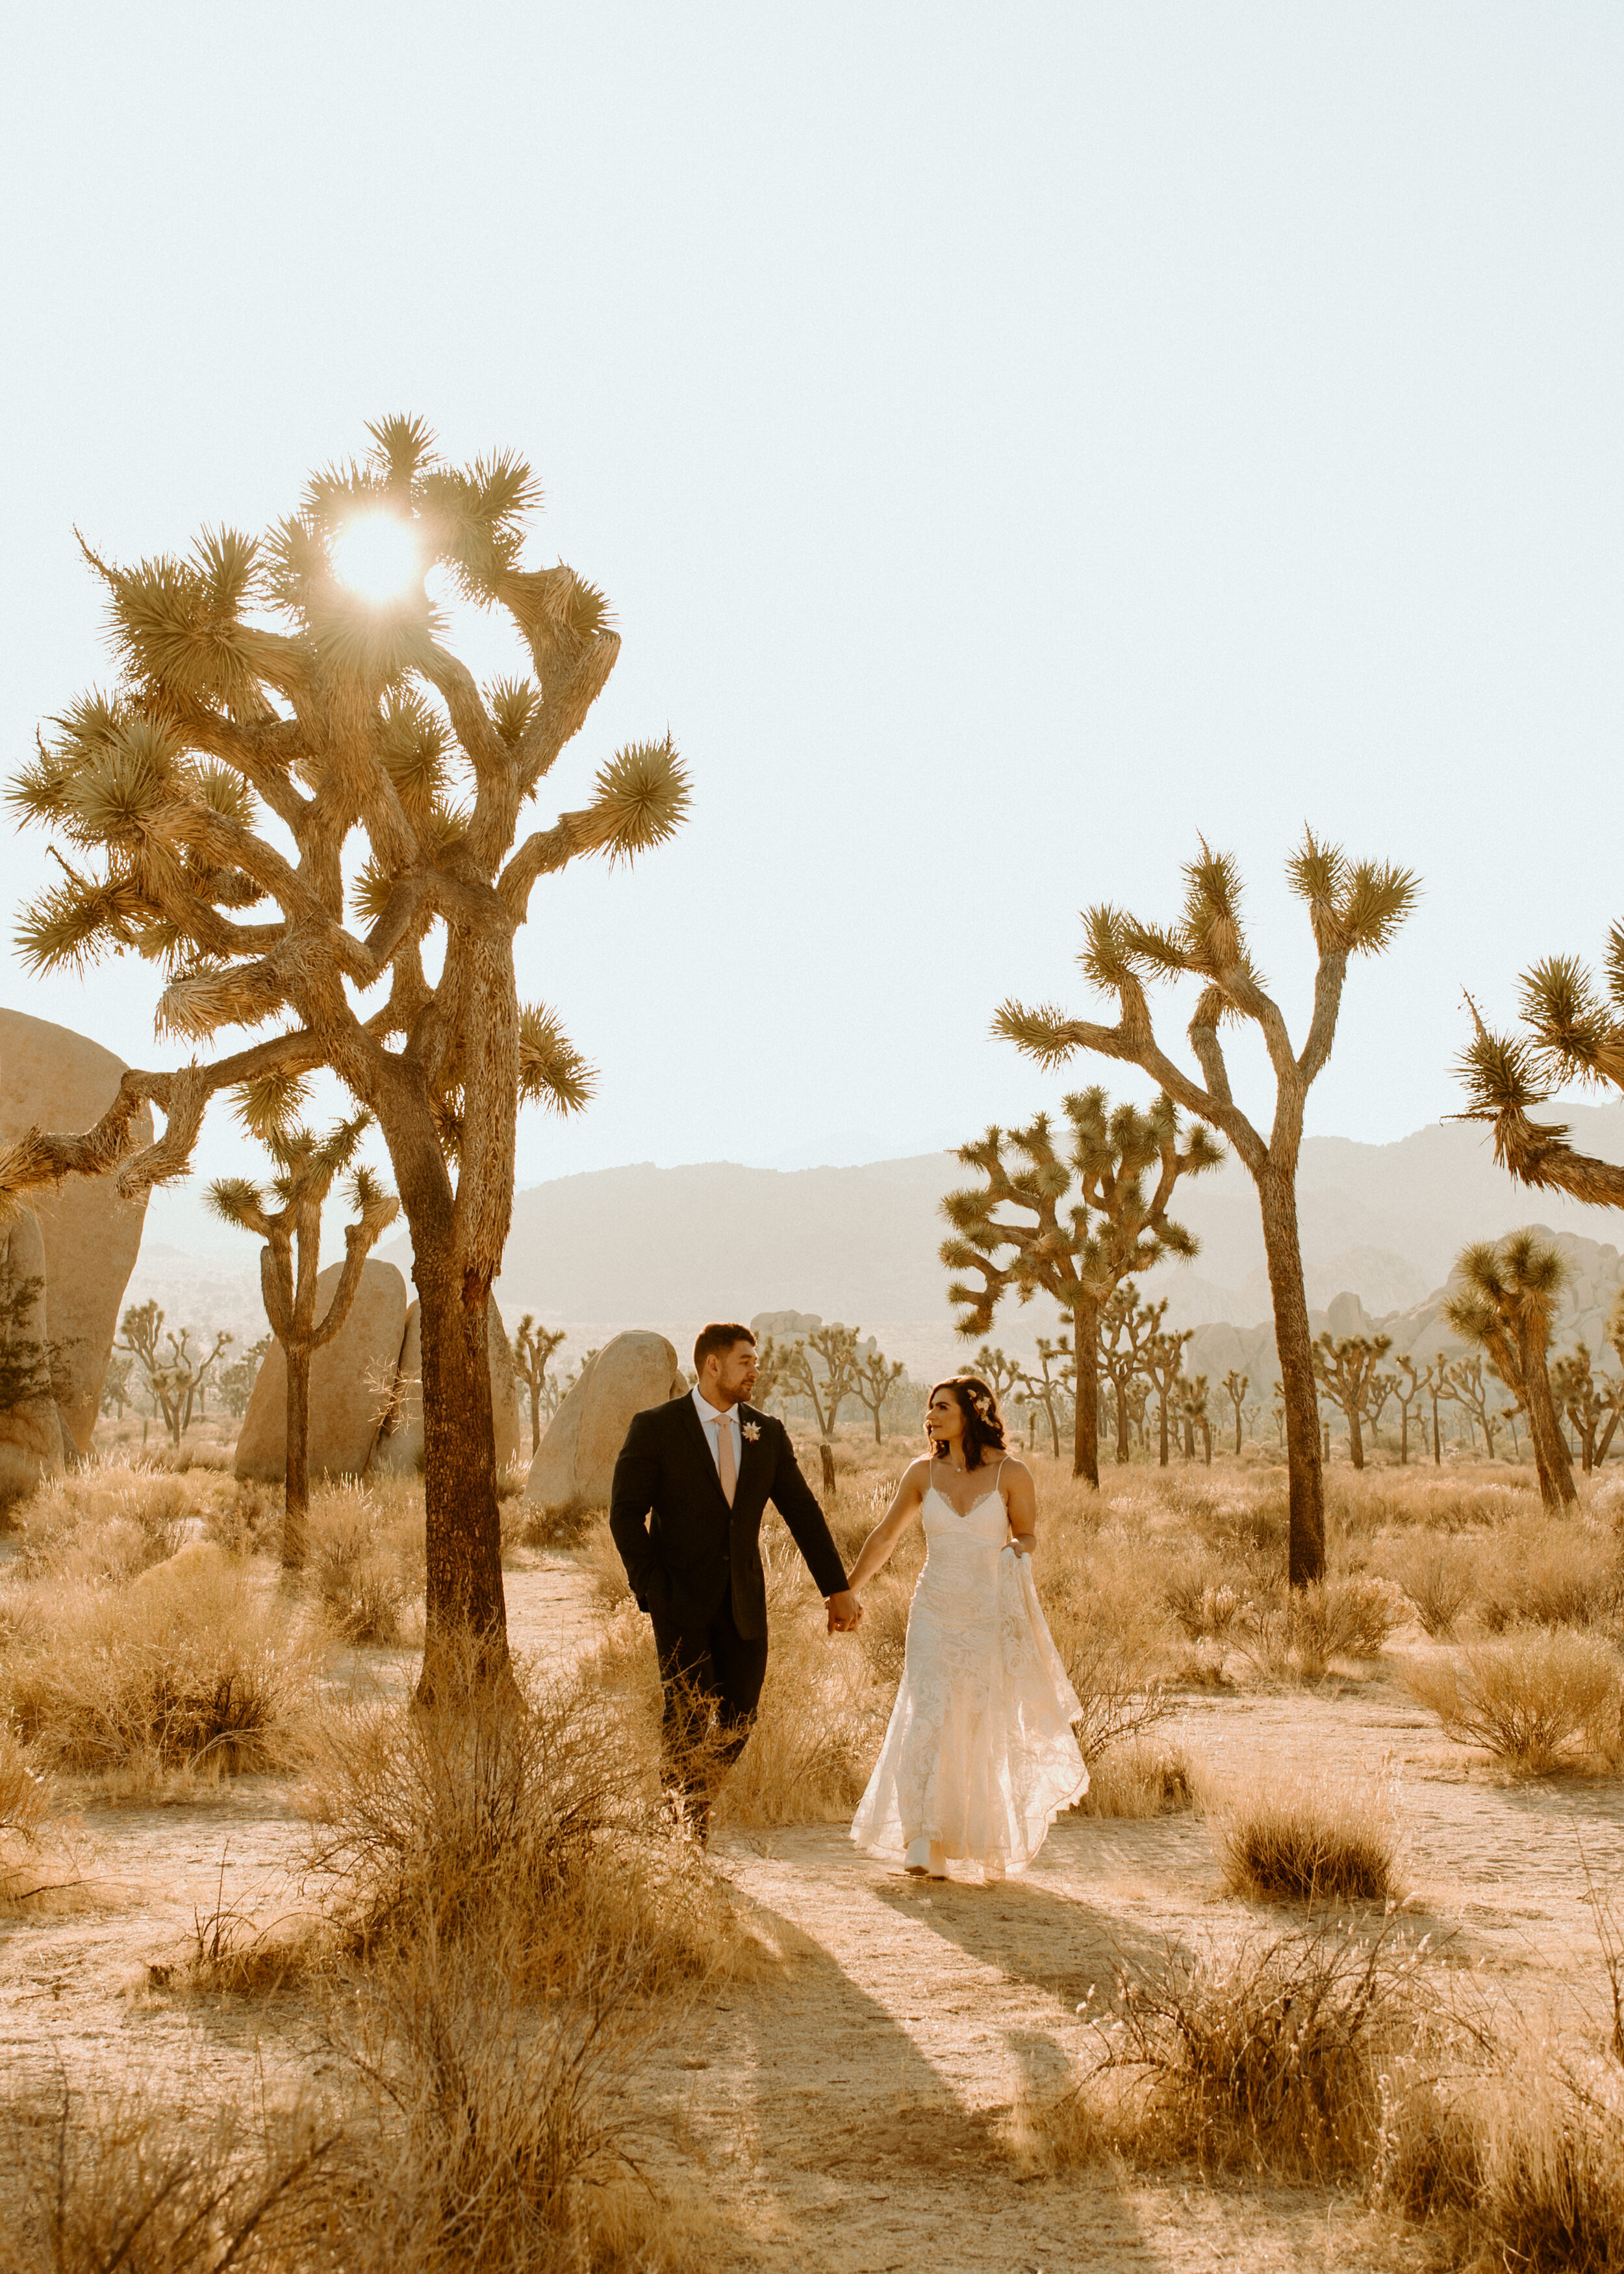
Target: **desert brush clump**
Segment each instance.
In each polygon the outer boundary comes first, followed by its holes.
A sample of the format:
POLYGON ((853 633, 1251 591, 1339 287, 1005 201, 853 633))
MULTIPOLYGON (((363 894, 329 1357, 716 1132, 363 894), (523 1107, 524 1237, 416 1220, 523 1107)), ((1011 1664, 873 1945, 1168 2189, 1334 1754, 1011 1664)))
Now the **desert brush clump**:
MULTIPOLYGON (((1097 2022, 1098 2057, 1077 2092, 1105 2113, 1085 2131, 1105 2135, 1139 2164, 1191 2159, 1207 2171, 1246 2171, 1279 2178, 1335 2180, 1369 2172, 1379 2140, 1385 2072, 1395 2052, 1413 2045, 1431 2000, 1422 1979, 1425 1948, 1402 1938, 1390 1920, 1372 1929, 1337 1925, 1244 1941, 1237 1949, 1169 1950, 1164 1957, 1125 1966, 1116 1984, 1115 2008, 1097 2022)), ((1053 2127, 1062 2139, 1076 2116, 1060 2104, 1053 2127)))
POLYGON ((256 2094, 252 2111, 230 2102, 206 2112, 139 2086, 121 2096, 56 2092, 12 2097, 0 2109, 7 2184, 0 2192, 0 2266, 8 2274, 107 2274, 117 2267, 143 2274, 582 2274, 585 2269, 701 2274, 716 2236, 639 2172, 623 2142, 622 2082, 640 2040, 613 1979, 583 1977, 538 2008, 501 1996, 503 1948, 414 1950, 410 1965, 368 1977, 327 2007, 323 2088, 282 2107, 256 2094))
POLYGON ((1520 1624, 1588 1628, 1610 1624, 1624 1611, 1624 1547, 1610 1528, 1568 1520, 1537 1520, 1507 1525, 1489 1542, 1479 1569, 1477 1615, 1488 1631, 1498 1634, 1520 1624))
POLYGON ((1455 1535, 1435 1536, 1409 1532, 1386 1547, 1380 1557, 1382 1572, 1401 1588, 1428 1637, 1448 1639, 1455 1634, 1456 1622, 1472 1601, 1477 1584, 1478 1555, 1472 1545, 1455 1535))
POLYGON ((329 1483, 310 1496, 307 1518, 308 1585, 327 1626, 338 1638, 354 1645, 391 1645, 402 1640, 406 1613, 423 1594, 424 1522, 421 1492, 407 1479, 385 1478, 360 1483, 329 1483))
POLYGON ((1212 1785, 1200 1794, 1210 1836, 1228 1893, 1258 1900, 1324 1905, 1382 1906, 1400 1894, 1395 1879, 1402 1836, 1396 1797, 1389 1780, 1289 1770, 1263 1771, 1227 1785, 1212 1785))
POLYGON ((1609 1643, 1563 1630, 1523 1629, 1497 1640, 1474 1645, 1437 1659, 1407 1660, 1402 1672, 1404 1686, 1417 1701, 1437 1713, 1447 1734, 1462 1743, 1482 1745, 1509 1768, 1530 1775, 1547 1773, 1565 1758, 1587 1751, 1614 1761, 1624 1749, 1620 1708, 1624 1698, 1624 1663, 1609 1643))
POLYGON ((1279 1589, 1256 1599, 1235 1631, 1237 1645, 1263 1681, 1270 1683, 1318 1682, 1326 1675, 1333 1660, 1365 1661, 1377 1658, 1400 1617, 1399 1591, 1386 1583, 1359 1575, 1347 1575, 1289 1593, 1279 1589))
POLYGON ((168 1772, 238 1773, 289 1766, 298 1760, 313 1697, 316 1661, 297 1614, 216 1548, 195 1543, 121 1587, 84 1580, 12 1582, 4 1591, 16 1623, 0 1660, 0 1705, 47 1768, 122 1778, 132 1791, 168 1772))
POLYGON ((1139 1733, 1109 1746, 1091 1764, 1089 1788, 1075 1806, 1078 1815, 1140 1821, 1186 1811, 1194 1805, 1194 1780, 1191 1764, 1182 1747, 1153 1731, 1139 1733))
POLYGON ((542 1996, 590 1953, 643 1988, 708 1973, 741 1943, 723 1891, 661 1797, 655 1756, 627 1716, 616 1673, 590 1659, 567 1678, 553 1678, 516 1661, 512 1683, 477 1691, 455 1711, 357 1704, 329 1715, 310 1779, 307 1801, 315 1818, 305 1863, 342 1948, 372 1963, 512 1926, 515 1954, 508 1975, 516 1995, 542 1996))
POLYGON ((122 1464, 95 1462, 44 1483, 13 1513, 12 1523, 20 1547, 11 1574, 16 1580, 45 1577, 98 1583, 120 1583, 174 1555, 185 1541, 193 1517, 199 1513, 199 1496, 191 1480, 145 1472, 122 1464))

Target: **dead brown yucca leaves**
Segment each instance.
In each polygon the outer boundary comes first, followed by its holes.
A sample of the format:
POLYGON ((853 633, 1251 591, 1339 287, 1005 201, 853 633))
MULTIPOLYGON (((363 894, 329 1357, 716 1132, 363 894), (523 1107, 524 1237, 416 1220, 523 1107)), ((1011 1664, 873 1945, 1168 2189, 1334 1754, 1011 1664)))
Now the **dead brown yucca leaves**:
POLYGON ((1402 1833, 1395 1796, 1387 1781, 1320 1773, 1267 1771, 1204 1793, 1209 1831, 1228 1892, 1267 1901, 1320 1904, 1384 1905, 1394 1898, 1402 1833))
POLYGON ((1470 1646, 1443 1660, 1409 1661, 1402 1671, 1405 1686, 1417 1701, 1438 1713, 1447 1733, 1461 1742, 1482 1744, 1508 1766, 1525 1774, 1548 1772, 1564 1757, 1588 1751, 1616 1758, 1620 1740, 1621 1667, 1617 1653, 1598 1639, 1566 1631, 1529 1629, 1491 1643, 1470 1646))

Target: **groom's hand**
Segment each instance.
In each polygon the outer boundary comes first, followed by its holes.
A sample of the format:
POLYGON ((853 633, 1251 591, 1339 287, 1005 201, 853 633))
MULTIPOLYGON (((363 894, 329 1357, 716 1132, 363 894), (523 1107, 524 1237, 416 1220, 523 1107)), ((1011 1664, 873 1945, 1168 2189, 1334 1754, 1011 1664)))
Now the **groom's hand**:
POLYGON ((827 1599, 828 1615, 828 1633, 854 1631, 863 1616, 862 1608, 854 1593, 848 1589, 836 1593, 827 1599))

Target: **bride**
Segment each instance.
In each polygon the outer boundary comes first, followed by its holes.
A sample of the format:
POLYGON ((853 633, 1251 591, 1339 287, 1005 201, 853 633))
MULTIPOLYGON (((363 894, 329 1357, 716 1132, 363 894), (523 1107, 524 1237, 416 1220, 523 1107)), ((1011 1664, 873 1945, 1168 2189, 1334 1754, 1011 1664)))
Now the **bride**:
POLYGON ((887 1512, 866 1541, 847 1583, 854 1592, 883 1566, 914 1519, 922 1514, 928 1555, 910 1606, 903 1675, 882 1751, 851 1828, 854 1843, 918 1876, 945 1879, 949 1864, 977 1867, 989 1882, 1024 1867, 1038 1851, 1056 1815, 1083 1795, 1089 1780, 1071 1726, 1081 1710, 1040 1608, 1029 1562, 1035 1537, 1035 1490, 1030 1470, 1005 1450, 1004 1427, 993 1391, 980 1378, 959 1375, 933 1389, 924 1424, 931 1451, 910 1465, 887 1512))

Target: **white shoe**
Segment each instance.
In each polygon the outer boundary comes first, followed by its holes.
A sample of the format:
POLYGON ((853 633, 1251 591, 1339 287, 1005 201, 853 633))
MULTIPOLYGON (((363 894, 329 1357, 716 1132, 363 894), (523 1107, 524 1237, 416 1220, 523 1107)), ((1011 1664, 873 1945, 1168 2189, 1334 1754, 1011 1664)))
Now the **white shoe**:
POLYGON ((906 1852, 904 1869, 909 1876, 929 1876, 929 1842, 928 1837, 922 1834, 908 1843, 906 1852))

